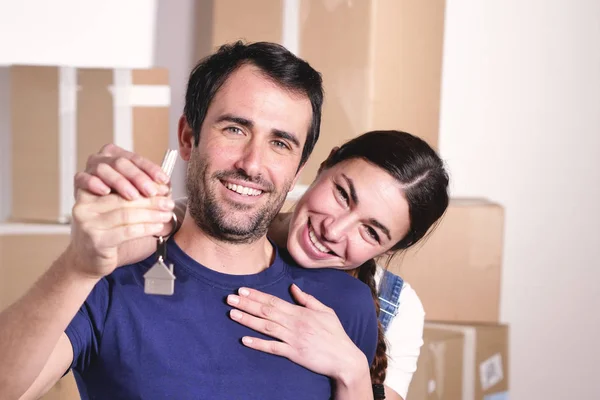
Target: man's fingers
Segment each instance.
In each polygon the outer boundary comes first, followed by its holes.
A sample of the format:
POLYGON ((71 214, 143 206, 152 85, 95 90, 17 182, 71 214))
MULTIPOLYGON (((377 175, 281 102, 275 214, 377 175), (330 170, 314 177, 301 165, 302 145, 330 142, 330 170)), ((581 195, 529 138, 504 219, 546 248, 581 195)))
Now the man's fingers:
POLYGON ((163 225, 170 222, 172 217, 172 213, 168 211, 163 211, 141 208, 120 208, 97 216, 98 221, 94 223, 95 229, 108 230, 116 227, 123 226, 146 224, 158 224, 163 225))
POLYGON ((275 341, 266 340, 247 336, 242 338, 242 343, 247 347, 267 353, 280 356, 285 357, 289 359, 293 356, 294 351, 292 347, 286 343, 275 341))
POLYGON ((128 241, 154 235, 158 235, 163 228, 163 224, 146 224, 142 224, 128 225, 115 228, 109 231, 105 231, 102 237, 101 243, 99 243, 99 246, 108 248, 118 246, 128 241))
MULTIPOLYGON (((142 208, 166 211, 172 212, 174 208, 174 201, 169 197, 162 196, 146 197, 141 197, 135 200, 127 200, 116 194, 112 194, 105 196, 97 197, 90 199, 86 199, 82 202, 81 206, 88 208, 92 212, 99 214, 105 213, 117 209, 138 208, 142 208)), ((92 196, 90 193, 86 196, 92 196)))
POLYGON ((239 310, 234 309, 230 311, 230 317, 235 321, 249 328, 266 335, 286 342, 292 338, 289 330, 275 322, 260 318, 254 316, 239 310))

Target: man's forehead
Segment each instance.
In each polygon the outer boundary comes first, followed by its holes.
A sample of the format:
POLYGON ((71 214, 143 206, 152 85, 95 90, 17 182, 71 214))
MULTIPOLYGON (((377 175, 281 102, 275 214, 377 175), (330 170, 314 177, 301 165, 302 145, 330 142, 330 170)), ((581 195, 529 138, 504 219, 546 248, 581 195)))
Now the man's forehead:
POLYGON ((312 107, 308 96, 288 90, 276 84, 261 73, 254 71, 234 71, 216 94, 209 108, 208 112, 214 123, 224 115, 231 115, 248 120, 262 129, 277 130, 294 133, 302 143, 304 143, 312 120, 312 107))

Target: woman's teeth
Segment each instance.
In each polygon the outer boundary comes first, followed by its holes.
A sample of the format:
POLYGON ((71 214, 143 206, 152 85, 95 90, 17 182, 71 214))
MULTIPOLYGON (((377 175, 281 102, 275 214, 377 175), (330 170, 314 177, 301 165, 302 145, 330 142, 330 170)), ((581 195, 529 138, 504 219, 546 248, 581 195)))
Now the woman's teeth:
POLYGON ((329 253, 330 251, 329 249, 320 242, 318 240, 314 232, 310 226, 309 229, 309 237, 311 241, 312 244, 320 251, 324 253, 329 253))
POLYGON ((262 192, 261 190, 245 187, 243 186, 230 183, 225 183, 225 185, 228 189, 243 195, 252 196, 257 196, 261 194, 262 192))

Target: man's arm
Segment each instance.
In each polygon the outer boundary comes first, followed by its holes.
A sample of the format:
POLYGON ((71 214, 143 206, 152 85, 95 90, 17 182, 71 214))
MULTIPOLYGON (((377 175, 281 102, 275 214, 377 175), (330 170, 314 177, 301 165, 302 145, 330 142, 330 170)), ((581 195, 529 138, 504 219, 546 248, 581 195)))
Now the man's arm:
POLYGON ((71 343, 67 335, 63 333, 60 337, 58 342, 41 372, 26 392, 19 400, 31 400, 38 399, 49 391, 70 367, 73 357, 73 351, 71 343))
MULTIPOLYGON (((72 350, 65 335, 68 346, 60 340, 67 326, 98 280, 73 273, 73 269, 64 266, 74 262, 70 252, 66 251, 53 264, 26 294, 0 314, 0 355, 0 398, 18 398, 29 389, 47 364, 49 368, 43 376, 60 378, 67 369, 52 370, 70 365, 73 357, 72 350), (48 363, 52 355, 52 363, 48 363)), ((33 397, 42 393, 32 393, 33 397)), ((55 384, 55 380, 49 384, 55 384)))
POLYGON ((66 346, 58 346, 61 336, 96 284, 119 265, 119 247, 129 241, 160 233, 164 228, 164 224, 172 218, 173 201, 161 196, 128 201, 117 195, 98 197, 79 190, 73 213, 71 241, 67 249, 37 281, 26 294, 0 314, 0 394, 0 398, 16 399, 24 394, 47 366, 43 376, 56 377, 65 373, 64 364, 70 365, 74 355, 62 352, 66 346), (52 353, 56 347, 58 354, 52 353))

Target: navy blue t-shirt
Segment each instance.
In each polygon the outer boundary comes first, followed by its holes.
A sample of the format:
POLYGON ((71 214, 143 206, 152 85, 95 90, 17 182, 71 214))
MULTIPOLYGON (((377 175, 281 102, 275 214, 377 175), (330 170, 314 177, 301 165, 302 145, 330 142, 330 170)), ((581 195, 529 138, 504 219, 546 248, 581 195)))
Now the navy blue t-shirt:
POLYGON ((168 244, 168 260, 175 265, 175 292, 173 296, 145 295, 143 275, 155 261, 154 255, 139 263, 119 268, 98 283, 66 330, 74 350, 73 370, 82 399, 275 399, 329 399, 332 393, 332 383, 329 378, 314 373, 284 358, 249 349, 241 344, 241 338, 246 335, 271 339, 231 320, 228 314, 231 308, 224 300, 242 286, 254 288, 292 302, 289 287, 293 283, 335 310, 348 335, 372 363, 377 345, 377 320, 371 293, 366 285, 344 272, 331 269, 304 269, 295 265, 286 252, 277 253, 275 261, 268 269, 253 275, 227 275, 208 269, 187 256, 171 238, 168 244))

